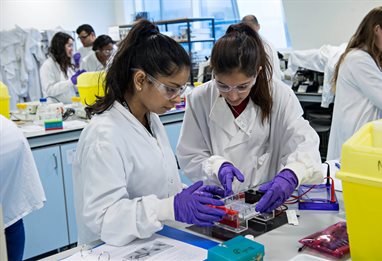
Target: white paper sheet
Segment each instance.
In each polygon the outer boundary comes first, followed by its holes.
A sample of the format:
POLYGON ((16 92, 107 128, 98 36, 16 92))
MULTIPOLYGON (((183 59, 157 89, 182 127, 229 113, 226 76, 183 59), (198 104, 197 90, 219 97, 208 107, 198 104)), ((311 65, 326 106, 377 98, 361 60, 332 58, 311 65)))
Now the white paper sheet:
POLYGON ((126 246, 116 247, 105 244, 89 250, 84 248, 79 252, 65 259, 65 261, 78 260, 98 260, 139 261, 164 260, 168 261, 189 260, 205 260, 207 257, 207 250, 176 240, 159 235, 155 234, 148 239, 142 239, 136 240, 126 246))

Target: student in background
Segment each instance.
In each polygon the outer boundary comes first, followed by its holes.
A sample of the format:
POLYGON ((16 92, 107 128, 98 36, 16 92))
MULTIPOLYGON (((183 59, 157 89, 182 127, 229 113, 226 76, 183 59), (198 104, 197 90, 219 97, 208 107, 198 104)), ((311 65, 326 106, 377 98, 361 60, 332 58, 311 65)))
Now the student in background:
POLYGON ((100 71, 105 69, 108 61, 110 57, 111 57, 114 50, 114 46, 115 42, 109 36, 105 35, 101 35, 97 37, 97 38, 94 42, 92 48, 94 52, 92 52, 87 56, 84 58, 81 64, 81 68, 89 72, 92 71, 100 71))
POLYGON ((13 261, 23 260, 23 256, 25 241, 25 236, 23 218, 35 210, 39 209, 44 206, 45 195, 29 144, 21 130, 11 121, 0 115, 0 203, 3 213, 8 260, 13 261))
POLYGON ((92 26, 88 24, 83 24, 77 28, 76 32, 83 46, 78 49, 78 53, 80 54, 80 64, 84 58, 92 52, 92 47, 94 42, 96 38, 96 35, 94 30, 92 26))
POLYGON ((213 193, 222 196, 222 189, 212 186, 203 188, 201 180, 183 191, 175 158, 168 140, 165 129, 158 116, 174 107, 180 100, 180 95, 185 91, 191 65, 187 52, 176 41, 160 33, 154 24, 146 20, 140 20, 132 28, 126 38, 122 41, 106 74, 105 96, 97 99, 96 103, 85 110, 92 116, 90 123, 81 133, 73 166, 73 179, 77 222, 79 234, 79 244, 91 242, 98 239, 112 245, 125 245, 137 238, 145 238, 162 229, 164 220, 172 220, 209 227, 224 216, 226 212, 206 205, 223 205, 223 201, 212 199, 213 193))
POLYGON ((225 196, 262 184, 259 189, 265 193, 255 209, 260 212, 269 212, 282 204, 292 193, 299 184, 322 182, 322 171, 319 150, 319 139, 317 134, 303 117, 303 111, 299 102, 291 89, 280 81, 271 79, 271 66, 259 35, 247 24, 241 23, 229 26, 225 35, 218 40, 213 48, 211 58, 212 80, 196 88, 187 97, 187 105, 177 149, 177 155, 181 168, 192 181, 203 180, 224 187, 225 196))
POLYGON ((69 35, 62 32, 58 32, 53 36, 49 50, 49 57, 43 64, 40 69, 40 76, 43 96, 51 99, 55 102, 59 101, 66 104, 71 103, 71 98, 77 94, 77 77, 85 70, 74 71, 74 66, 71 62, 71 59, 73 51, 73 38, 69 35))
POLYGON ((357 30, 350 40, 345 51, 342 55, 337 63, 333 80, 334 84, 335 98, 332 123, 330 133, 327 158, 329 160, 335 160, 340 159, 342 144, 364 125, 368 122, 382 118, 382 5, 370 11, 364 18, 360 24, 357 30))
MULTIPOLYGON (((273 78, 275 79, 282 80, 283 78, 283 74, 281 70, 279 58, 276 49, 273 45, 273 44, 268 41, 262 36, 261 35, 261 39, 265 48, 265 50, 269 57, 272 66, 273 78)), ((253 15, 247 15, 242 18, 242 23, 246 23, 252 27, 258 34, 260 29, 260 25, 258 22, 257 18, 253 15)))

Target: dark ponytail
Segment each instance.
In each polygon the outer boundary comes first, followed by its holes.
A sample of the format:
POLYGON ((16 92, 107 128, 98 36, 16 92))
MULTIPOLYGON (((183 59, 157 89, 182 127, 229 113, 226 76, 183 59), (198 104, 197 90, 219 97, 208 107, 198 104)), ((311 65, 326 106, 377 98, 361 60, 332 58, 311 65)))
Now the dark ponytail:
POLYGON ((88 116, 101 113, 110 108, 115 101, 123 102, 125 94, 134 95, 133 76, 132 68, 141 69, 154 77, 159 76, 169 76, 186 67, 190 67, 191 63, 188 55, 184 48, 171 38, 160 33, 158 27, 154 24, 146 20, 139 20, 132 28, 126 37, 122 40, 110 66, 107 71, 105 82, 105 97, 98 97, 96 103, 86 108, 88 116))
POLYGON ((225 35, 217 41, 213 48, 211 56, 211 68, 215 74, 229 74, 238 71, 249 77, 258 75, 255 85, 251 90, 249 95, 252 101, 261 108, 262 116, 262 123, 265 119, 269 119, 272 107, 272 99, 270 85, 272 74, 272 67, 270 63, 269 58, 265 51, 263 43, 257 32, 253 30, 250 26, 244 23, 240 23, 238 24, 230 25, 227 30, 225 35))

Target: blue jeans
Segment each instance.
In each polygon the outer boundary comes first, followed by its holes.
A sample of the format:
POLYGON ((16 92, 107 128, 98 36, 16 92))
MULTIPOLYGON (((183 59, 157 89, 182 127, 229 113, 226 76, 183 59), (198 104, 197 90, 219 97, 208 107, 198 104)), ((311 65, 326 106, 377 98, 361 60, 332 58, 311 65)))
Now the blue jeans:
POLYGON ((8 260, 11 261, 22 261, 23 257, 24 248, 25 242, 25 233, 24 229, 23 220, 21 219, 17 221, 17 222, 10 226, 5 229, 6 244, 7 248, 8 260))

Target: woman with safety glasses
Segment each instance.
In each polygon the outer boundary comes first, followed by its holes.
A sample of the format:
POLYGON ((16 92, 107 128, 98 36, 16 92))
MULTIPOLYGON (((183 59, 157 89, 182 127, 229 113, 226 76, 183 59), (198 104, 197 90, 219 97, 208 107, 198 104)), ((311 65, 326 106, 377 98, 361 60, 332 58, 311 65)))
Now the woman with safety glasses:
POLYGON ((241 23, 230 26, 224 36, 219 39, 213 47, 210 64, 214 76, 212 80, 196 88, 187 98, 187 106, 177 149, 179 164, 191 180, 205 180, 211 184, 221 185, 225 191, 225 196, 265 183, 260 188, 265 194, 255 209, 260 212, 268 212, 283 204, 300 183, 321 183, 322 178, 318 136, 302 116, 303 112, 298 100, 290 88, 282 83, 271 78, 272 72, 271 66, 259 36, 250 26, 241 23))
POLYGON ((107 35, 101 35, 96 38, 96 39, 93 44, 92 50, 95 52, 90 52, 83 60, 80 65, 82 69, 86 70, 87 72, 96 71, 101 71, 105 69, 108 62, 114 51, 114 45, 115 43, 112 39, 112 38, 107 35))
POLYGON ((85 108, 92 119, 81 135, 73 165, 73 172, 76 214, 80 244, 100 239, 112 245, 124 245, 137 238, 146 238, 161 229, 165 220, 172 220, 204 226, 209 226, 223 217, 225 212, 207 205, 223 205, 223 202, 212 198, 214 194, 223 195, 223 190, 215 186, 202 186, 203 182, 197 182, 183 191, 180 180, 176 161, 163 126, 157 114, 162 114, 180 102, 180 95, 185 91, 190 69, 190 60, 184 49, 172 39, 160 33, 155 25, 145 20, 140 20, 132 28, 126 38, 122 41, 106 74, 105 97, 99 97, 94 105, 85 108))

